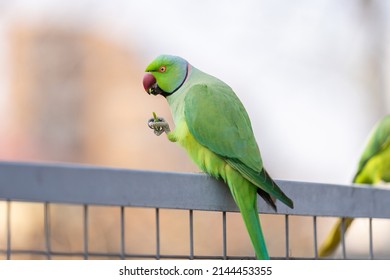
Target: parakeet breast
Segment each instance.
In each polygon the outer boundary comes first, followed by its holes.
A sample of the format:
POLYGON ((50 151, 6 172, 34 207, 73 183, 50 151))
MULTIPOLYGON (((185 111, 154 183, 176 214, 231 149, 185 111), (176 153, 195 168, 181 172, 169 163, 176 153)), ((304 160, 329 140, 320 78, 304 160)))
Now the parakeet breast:
POLYGON ((221 178, 226 181, 226 170, 230 168, 224 160, 213 152, 199 143, 193 136, 190 132, 185 121, 183 120, 177 124, 175 131, 175 137, 180 145, 186 150, 190 157, 198 166, 201 169, 205 172, 217 178, 221 178))

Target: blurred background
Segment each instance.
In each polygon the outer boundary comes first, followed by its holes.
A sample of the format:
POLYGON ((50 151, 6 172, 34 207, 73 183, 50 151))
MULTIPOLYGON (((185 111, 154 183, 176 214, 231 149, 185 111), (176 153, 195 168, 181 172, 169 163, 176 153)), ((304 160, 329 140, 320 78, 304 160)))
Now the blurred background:
MULTIPOLYGON (((138 169, 170 171, 198 172, 198 168, 189 160, 181 148, 162 137, 156 137, 146 124, 153 111, 173 124, 168 106, 162 97, 149 96, 143 90, 142 79, 146 65, 159 54, 174 54, 184 57, 194 66, 223 80, 234 89, 249 113, 265 166, 273 177, 279 179, 346 184, 350 183, 366 138, 374 123, 390 111, 389 65, 390 29, 390 3, 385 0, 307 0, 181 1, 177 0, 157 1, 92 1, 0 0, 0 161, 39 161, 72 162, 138 169)), ((41 246, 42 205, 14 203, 12 228, 17 233, 12 246, 41 246)), ((80 207, 59 205, 57 211, 51 211, 57 245, 64 250, 72 250, 81 244, 79 223, 80 207)), ((114 229, 119 217, 118 210, 96 207, 90 224, 96 228, 90 242, 100 250, 111 251, 110 240, 118 237, 114 229)), ((221 248, 204 232, 204 225, 210 230, 219 218, 216 213, 197 213, 195 222, 199 225, 195 237, 203 254, 220 252, 221 248)), ((165 210, 166 238, 176 240, 177 248, 168 247, 162 250, 185 250, 178 240, 186 238, 187 215, 165 210)), ((229 214, 233 242, 229 254, 252 252, 239 214, 229 214)), ((154 223, 154 216, 146 209, 126 209, 132 214, 125 225, 144 238, 154 223), (142 216, 142 222, 130 218, 142 216)), ((297 256, 311 250, 307 235, 313 230, 305 228, 305 219, 297 219, 291 228, 298 238, 290 243, 295 249, 290 254, 297 256)), ((369 243, 361 245, 361 229, 368 223, 356 221, 347 240, 354 245, 355 254, 365 254, 369 243)), ((141 242, 133 235, 129 237, 128 250, 150 251, 155 238, 151 235, 150 242, 141 242)), ((390 225, 384 221, 376 221, 378 242, 390 246, 388 235, 390 225)), ((278 218, 264 217, 266 236, 278 235, 278 218)), ((334 219, 325 219, 318 234, 321 241, 334 219)), ((277 255, 284 247, 270 240, 271 254, 277 255)), ((0 248, 4 246, 4 232, 0 237, 0 248)))

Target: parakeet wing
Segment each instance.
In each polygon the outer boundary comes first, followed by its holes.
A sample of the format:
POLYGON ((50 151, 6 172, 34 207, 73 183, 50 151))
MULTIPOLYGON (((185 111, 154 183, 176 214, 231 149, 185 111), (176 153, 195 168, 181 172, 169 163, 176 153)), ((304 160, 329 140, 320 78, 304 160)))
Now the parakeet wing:
POLYGON ((362 171, 366 164, 369 160, 371 158, 377 154, 381 153, 382 151, 390 146, 390 115, 385 116, 373 129, 363 152, 361 156, 355 178, 362 171))
POLYGON ((219 84, 211 86, 203 84, 198 84, 189 88, 185 100, 184 111, 188 129, 198 142, 212 151, 226 159, 229 164, 238 171, 248 180, 261 189, 290 206, 293 206, 292 201, 284 194, 263 169, 260 153, 256 142, 253 133, 249 118, 241 102, 230 88, 223 84, 219 84))
POLYGON ((254 138, 249 118, 242 104, 229 87, 224 85, 216 85, 210 86, 202 84, 198 84, 190 88, 186 95, 185 100, 184 111, 187 124, 190 131, 198 142, 220 156, 224 157, 237 159, 255 171, 260 172, 262 168, 262 162, 259 150, 256 142, 254 138))

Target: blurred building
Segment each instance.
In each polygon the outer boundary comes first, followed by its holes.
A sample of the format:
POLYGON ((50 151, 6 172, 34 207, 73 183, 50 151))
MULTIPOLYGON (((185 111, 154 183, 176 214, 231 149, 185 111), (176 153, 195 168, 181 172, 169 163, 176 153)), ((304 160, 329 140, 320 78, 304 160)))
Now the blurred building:
POLYGON ((155 137, 151 130, 149 139, 144 139, 143 133, 149 129, 146 124, 154 109, 158 114, 169 118, 170 112, 165 102, 148 96, 142 89, 142 78, 144 65, 140 65, 136 54, 106 39, 91 33, 63 29, 56 27, 19 25, 14 27, 10 33, 10 63, 11 67, 9 108, 10 116, 8 142, 9 152, 2 158, 76 162, 138 168, 172 169, 172 164, 179 168, 184 157, 162 157, 158 155, 159 148, 174 154, 179 148, 160 138, 155 137))

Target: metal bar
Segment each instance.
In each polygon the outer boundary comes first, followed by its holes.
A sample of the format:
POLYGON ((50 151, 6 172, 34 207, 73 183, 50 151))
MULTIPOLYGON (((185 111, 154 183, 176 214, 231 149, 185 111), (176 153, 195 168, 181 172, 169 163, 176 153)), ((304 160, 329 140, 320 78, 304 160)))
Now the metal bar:
POLYGON ((193 218, 193 210, 189 210, 189 222, 190 240, 190 259, 194 259, 194 239, 193 218))
POLYGON ((10 219, 11 213, 11 203, 9 200, 5 203, 7 203, 7 208, 6 227, 6 238, 7 242, 6 247, 6 259, 9 260, 11 259, 11 217, 10 219))
MULTIPOLYGON (((0 199, 42 202, 86 204, 149 207, 220 211, 239 211, 229 191, 225 184, 204 174, 175 173, 132 170, 108 168, 71 164, 39 164, 0 162, 0 199)), ((277 201, 278 214, 317 216, 334 216, 390 218, 390 208, 387 203, 390 199, 390 190, 383 187, 351 186, 312 183, 276 180, 282 189, 294 202, 296 208, 292 209, 277 201)), ((259 199, 258 209, 260 213, 273 213, 273 210, 259 199)))
POLYGON ((285 251, 285 255, 286 259, 289 259, 289 215, 285 215, 285 246, 286 244, 285 251))
POLYGON ((317 259, 318 259, 318 247, 317 230, 317 216, 313 216, 313 228, 314 244, 314 258, 317 259))
POLYGON ((370 259, 372 260, 374 259, 373 244, 373 233, 372 222, 372 218, 369 218, 369 249, 370 259))
POLYGON ((156 253, 155 257, 158 261, 160 258, 160 221, 159 208, 156 208, 155 212, 156 218, 156 253))
POLYGON ((346 218, 342 217, 341 230, 341 239, 342 253, 343 259, 346 259, 346 252, 345 235, 345 230, 346 228, 345 223, 345 219, 346 218))
POLYGON ((223 239, 223 259, 226 260, 227 258, 227 224, 226 215, 226 211, 223 211, 222 214, 222 221, 223 239))
POLYGON ((83 237, 84 247, 84 251, 83 255, 85 260, 87 260, 89 256, 88 249, 88 205, 86 204, 84 204, 83 211, 83 231, 84 235, 83 237))
POLYGON ((47 254, 47 259, 50 260, 51 258, 51 253, 50 255, 51 250, 50 233, 50 226, 49 219, 50 221, 49 208, 49 203, 47 202, 45 203, 44 204, 44 223, 45 241, 45 245, 47 254))
POLYGON ((121 255, 121 259, 125 259, 125 222, 125 209, 122 205, 120 208, 120 241, 121 255))

